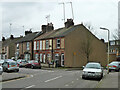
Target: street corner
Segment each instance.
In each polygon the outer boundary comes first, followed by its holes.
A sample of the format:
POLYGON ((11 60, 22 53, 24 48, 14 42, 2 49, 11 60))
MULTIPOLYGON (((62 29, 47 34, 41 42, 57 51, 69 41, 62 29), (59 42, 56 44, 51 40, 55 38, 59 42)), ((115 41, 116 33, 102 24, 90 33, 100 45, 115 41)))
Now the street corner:
POLYGON ((97 85, 96 88, 118 88, 118 74, 119 76, 118 72, 110 72, 109 74, 105 74, 105 75, 100 81, 97 85))
POLYGON ((4 82, 8 81, 15 80, 27 77, 29 76, 25 74, 15 73, 3 73, 1 77, 0 82, 4 82))

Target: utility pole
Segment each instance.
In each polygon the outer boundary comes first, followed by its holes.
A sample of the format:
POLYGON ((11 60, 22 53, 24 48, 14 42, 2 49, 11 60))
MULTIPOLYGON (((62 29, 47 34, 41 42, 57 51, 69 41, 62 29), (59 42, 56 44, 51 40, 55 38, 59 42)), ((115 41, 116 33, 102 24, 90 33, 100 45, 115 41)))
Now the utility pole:
POLYGON ((11 29, 12 23, 10 23, 10 36, 11 34, 11 29))
POLYGON ((50 15, 48 15, 46 17, 47 21, 47 25, 50 21, 50 15))
POLYGON ((63 4, 63 11, 64 19, 63 17, 62 21, 63 19, 65 24, 65 3, 63 2, 64 3, 60 3, 58 4, 63 4))
POLYGON ((23 37, 24 35, 24 25, 22 26, 23 28, 23 37))
POLYGON ((74 21, 74 16, 73 9, 72 2, 66 2, 68 3, 72 4, 71 5, 72 17, 74 21))

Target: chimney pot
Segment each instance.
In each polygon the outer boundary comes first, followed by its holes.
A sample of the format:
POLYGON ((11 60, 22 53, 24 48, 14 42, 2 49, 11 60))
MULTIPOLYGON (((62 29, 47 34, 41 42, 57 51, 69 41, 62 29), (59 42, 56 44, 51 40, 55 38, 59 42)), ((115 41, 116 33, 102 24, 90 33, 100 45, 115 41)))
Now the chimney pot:
POLYGON ((74 25, 73 19, 67 19, 67 22, 65 22, 65 27, 67 28, 74 25))

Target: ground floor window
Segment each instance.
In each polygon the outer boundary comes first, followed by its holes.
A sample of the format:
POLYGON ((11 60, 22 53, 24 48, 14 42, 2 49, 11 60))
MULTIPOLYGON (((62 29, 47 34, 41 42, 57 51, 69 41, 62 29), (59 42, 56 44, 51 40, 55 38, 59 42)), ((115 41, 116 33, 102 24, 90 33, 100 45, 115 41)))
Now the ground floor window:
POLYGON ((43 58, 43 63, 46 63, 46 55, 44 53, 43 58))
POLYGON ((27 60, 30 60, 30 54, 25 54, 25 58, 23 59, 27 60))
POLYGON ((39 60, 39 58, 38 54, 35 54, 35 60, 39 60))
POLYGON ((40 62, 42 62, 42 54, 40 54, 40 62))
POLYGON ((61 54, 61 66, 64 66, 64 54, 61 54))

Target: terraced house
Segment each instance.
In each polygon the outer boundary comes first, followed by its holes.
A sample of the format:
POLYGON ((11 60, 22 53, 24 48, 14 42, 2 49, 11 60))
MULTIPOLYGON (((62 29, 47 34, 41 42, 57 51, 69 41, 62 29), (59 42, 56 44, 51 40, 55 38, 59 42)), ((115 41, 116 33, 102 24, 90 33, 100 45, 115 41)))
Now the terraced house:
MULTIPOLYGON (((87 63, 87 62, 94 61, 99 62, 104 66, 106 65, 107 61, 106 46, 102 40, 100 40, 94 35, 82 24, 74 25, 74 23, 72 19, 67 19, 67 22, 65 22, 65 27, 54 30, 52 30, 34 39, 34 49, 35 59, 39 60, 43 63, 47 64, 47 62, 51 62, 52 58, 58 65, 58 66, 67 67, 81 67, 87 63)), ((46 28, 45 30, 47 30, 46 28)))
POLYGON ((43 33, 39 32, 32 32, 31 30, 29 31, 25 31, 25 36, 22 38, 16 41, 15 52, 15 57, 16 61, 18 59, 33 60, 34 55, 33 52, 33 42, 34 38, 35 38, 43 33))
POLYGON ((120 60, 120 40, 111 40, 110 43, 110 52, 109 50, 110 54, 110 62, 118 60, 120 60))
POLYGON ((15 57, 15 42, 23 37, 15 37, 12 35, 11 34, 10 38, 5 39, 5 37, 2 38, 2 48, 1 55, 1 59, 10 59, 15 57))

